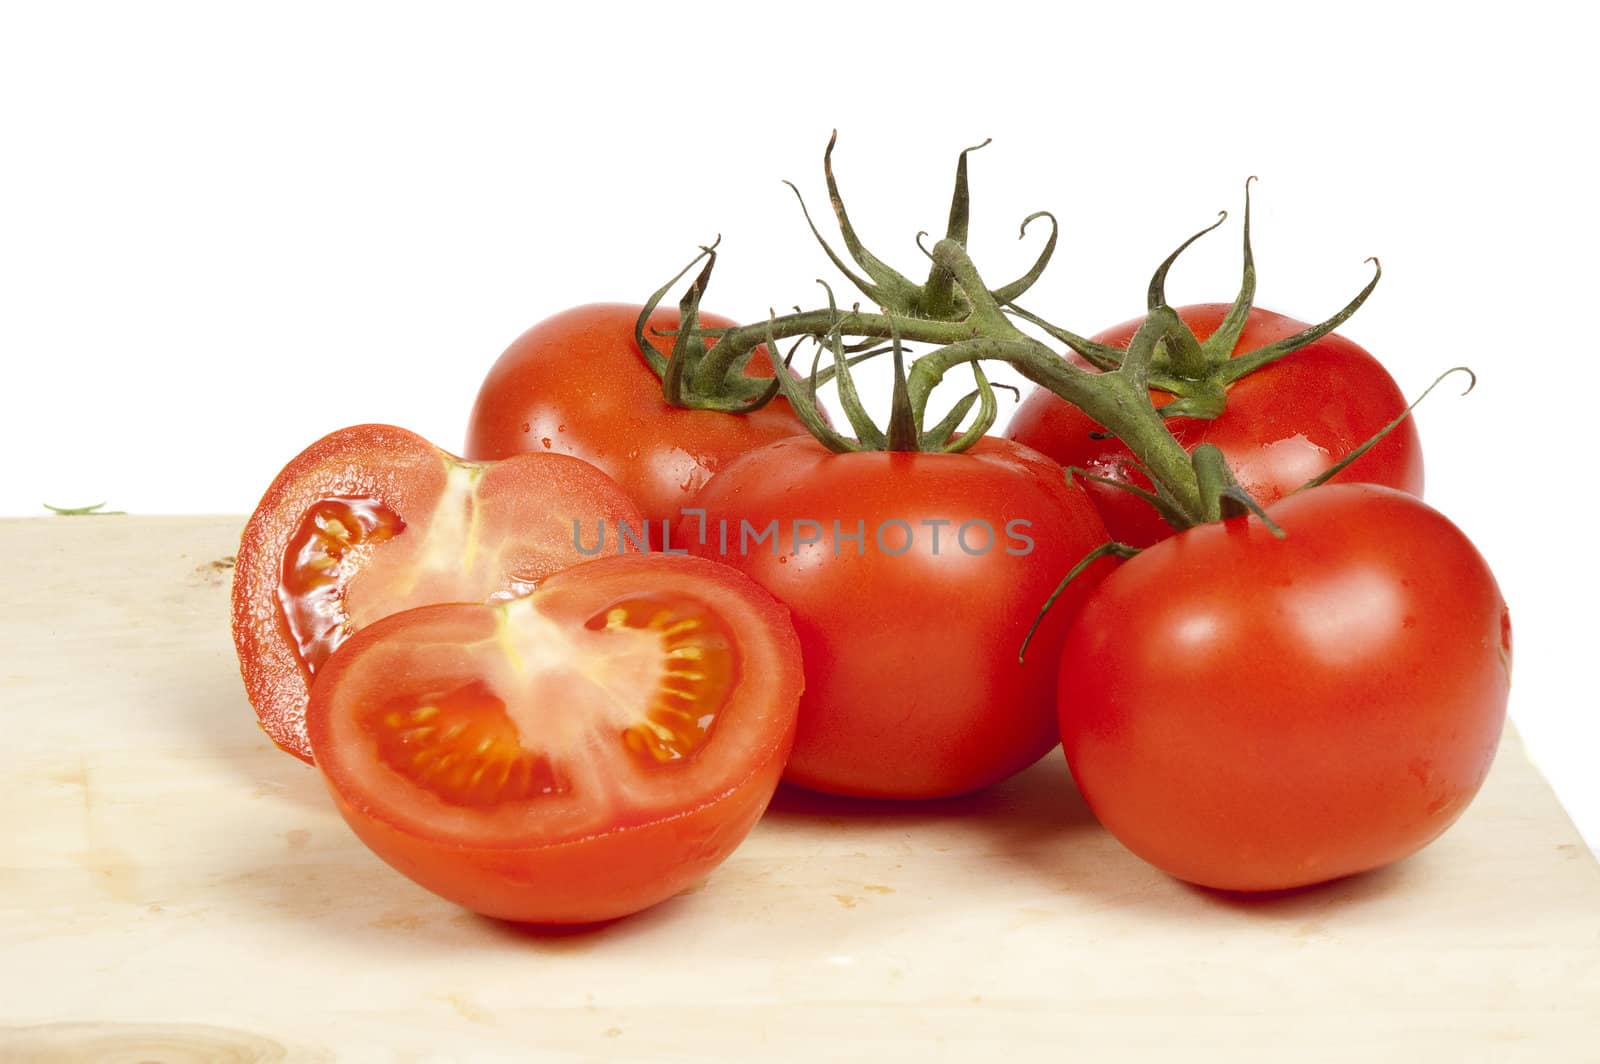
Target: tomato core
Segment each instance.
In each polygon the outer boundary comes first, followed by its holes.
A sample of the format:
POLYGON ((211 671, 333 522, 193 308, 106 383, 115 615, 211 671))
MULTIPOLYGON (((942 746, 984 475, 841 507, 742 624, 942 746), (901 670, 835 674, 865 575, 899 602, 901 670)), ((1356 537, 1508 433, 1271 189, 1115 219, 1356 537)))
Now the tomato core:
POLYGON ((360 557, 373 546, 401 534, 406 528, 403 518, 376 500, 362 497, 337 497, 323 500, 306 511, 285 552, 277 595, 298 654, 309 672, 314 674, 350 634, 344 596, 350 577, 359 567, 360 557))

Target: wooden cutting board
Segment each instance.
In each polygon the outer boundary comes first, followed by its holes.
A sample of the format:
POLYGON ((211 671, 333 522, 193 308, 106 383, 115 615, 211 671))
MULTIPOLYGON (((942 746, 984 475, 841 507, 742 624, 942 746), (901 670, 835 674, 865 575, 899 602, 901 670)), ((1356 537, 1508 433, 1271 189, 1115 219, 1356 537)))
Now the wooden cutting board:
POLYGON ((1248 901, 1189 888, 1141 864, 1094 824, 1057 753, 1012 781, 970 798, 912 805, 861 804, 782 790, 749 841, 703 885, 644 914, 586 933, 540 934, 474 916, 425 893, 370 856, 333 812, 314 770, 275 750, 257 729, 237 676, 225 607, 240 518, 101 518, 0 522, 0 554, 9 566, 0 618, 4 734, 0 754, 0 1059, 253 1060, 972 1060, 1174 1058, 1193 1060, 1600 1060, 1600 870, 1511 733, 1477 802, 1441 841, 1400 866, 1286 896, 1248 901))

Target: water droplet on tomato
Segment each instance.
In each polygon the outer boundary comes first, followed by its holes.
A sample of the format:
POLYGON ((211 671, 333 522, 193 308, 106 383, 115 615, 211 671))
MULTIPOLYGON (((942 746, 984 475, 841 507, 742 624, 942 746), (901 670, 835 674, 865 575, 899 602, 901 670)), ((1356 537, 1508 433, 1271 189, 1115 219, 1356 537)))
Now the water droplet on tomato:
POLYGON ((552 446, 552 441, 550 437, 541 437, 541 443, 546 449, 550 449, 552 446))
POLYGON ((528 434, 531 430, 531 424, 528 422, 524 422, 521 427, 521 431, 528 434))

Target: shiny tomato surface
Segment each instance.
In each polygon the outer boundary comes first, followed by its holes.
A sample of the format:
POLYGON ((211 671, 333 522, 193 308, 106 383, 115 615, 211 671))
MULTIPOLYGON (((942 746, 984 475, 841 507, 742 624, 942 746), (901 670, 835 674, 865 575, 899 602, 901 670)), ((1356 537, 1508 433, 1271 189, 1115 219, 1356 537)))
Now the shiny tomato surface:
POLYGON ((1471 543, 1450 521, 1409 494, 1378 486, 1333 484, 1291 496, 1266 509, 1286 534, 1280 541, 1256 518, 1237 518, 1188 530, 1151 547, 1110 575, 1081 609, 1060 659, 1060 721, 1066 755, 1085 799, 1102 823, 1135 853, 1177 877, 1210 887, 1249 891, 1290 888, 1372 869, 1410 855, 1444 831, 1464 811, 1490 768, 1505 717, 1511 662, 1510 617, 1492 573, 1471 543))
POLYGON ((737 459, 708 483, 694 501, 706 513, 704 530, 689 525, 673 530, 678 546, 737 566, 790 607, 802 646, 807 682, 788 781, 835 794, 889 798, 930 798, 976 790, 1029 766, 1056 744, 1055 661, 1068 621, 1111 563, 1099 563, 1073 585, 1048 615, 1023 664, 1017 658, 1025 636, 1060 577, 1107 537, 1091 504, 1051 461, 1009 440, 984 439, 968 453, 830 453, 809 436, 772 444, 737 459))
MULTIPOLYGON (((651 525, 649 543, 659 549, 663 522, 678 523, 680 509, 709 478, 738 455, 775 440, 806 432, 786 401, 780 398, 747 415, 673 407, 663 398, 662 384, 635 343, 634 327, 642 307, 623 304, 592 304, 566 310, 531 327, 502 354, 483 381, 470 417, 465 454, 470 459, 497 459, 524 452, 565 454, 588 461, 610 475, 638 505, 651 525)), ((758 348, 746 366, 746 375, 770 378, 773 368, 764 348, 758 348)), ((669 331, 678 327, 677 310, 659 309, 650 318, 649 329, 669 331)), ((723 327, 735 324, 719 315, 701 313, 701 326, 723 327)), ((673 337, 656 337, 658 350, 670 353, 673 337)))
MULTIPOLYGON (((1215 419, 1172 418, 1167 425, 1188 451, 1205 442, 1220 447, 1243 486, 1262 504, 1277 500, 1331 466, 1372 437, 1406 408, 1406 400, 1386 370, 1365 350, 1337 334, 1331 334, 1231 384, 1225 411, 1215 419)), ((1133 455, 1119 440, 1102 438, 1103 428, 1052 392, 1037 388, 1018 408, 1004 434, 1067 465, 1148 488, 1148 479, 1126 467, 1133 455)), ((1421 444, 1410 418, 1334 478, 1340 482, 1379 483, 1421 496, 1424 479, 1421 444)), ((1149 504, 1118 488, 1090 482, 1085 485, 1114 539, 1144 547, 1173 533, 1149 504)), ((1264 309, 1252 309, 1234 353, 1251 352, 1306 329, 1305 323, 1264 309)), ((1214 332, 1229 309, 1225 303, 1178 307, 1178 315, 1202 341, 1214 332)), ((1092 338, 1101 343, 1126 349, 1143 318, 1125 322, 1092 338)), ((1172 400, 1170 393, 1151 391, 1157 406, 1172 400)))

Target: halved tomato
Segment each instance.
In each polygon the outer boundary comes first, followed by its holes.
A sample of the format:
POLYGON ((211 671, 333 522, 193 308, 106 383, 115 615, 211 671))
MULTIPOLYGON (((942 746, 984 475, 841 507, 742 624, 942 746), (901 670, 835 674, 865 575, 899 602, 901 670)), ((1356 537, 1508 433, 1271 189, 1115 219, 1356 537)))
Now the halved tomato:
POLYGON ((798 641, 784 606, 733 568, 694 557, 638 554, 591 561, 555 575, 527 597, 499 604, 427 606, 388 616, 355 634, 316 677, 307 714, 312 750, 344 818, 377 855, 422 886, 471 910, 505 919, 546 924, 595 922, 633 913, 684 890, 722 861, 757 822, 777 784, 791 747, 803 679, 798 641))
POLYGON ((362 425, 331 433, 301 453, 274 480, 244 529, 232 589, 233 634, 246 690, 266 733, 283 749, 311 760, 303 719, 311 678, 339 645, 359 628, 398 610, 439 602, 471 602, 524 594, 548 575, 584 559, 598 547, 600 522, 610 529, 608 543, 627 544, 615 531, 620 520, 642 528, 641 515, 619 486, 587 462, 561 455, 527 455, 488 464, 461 460, 407 430, 385 425, 362 425))

